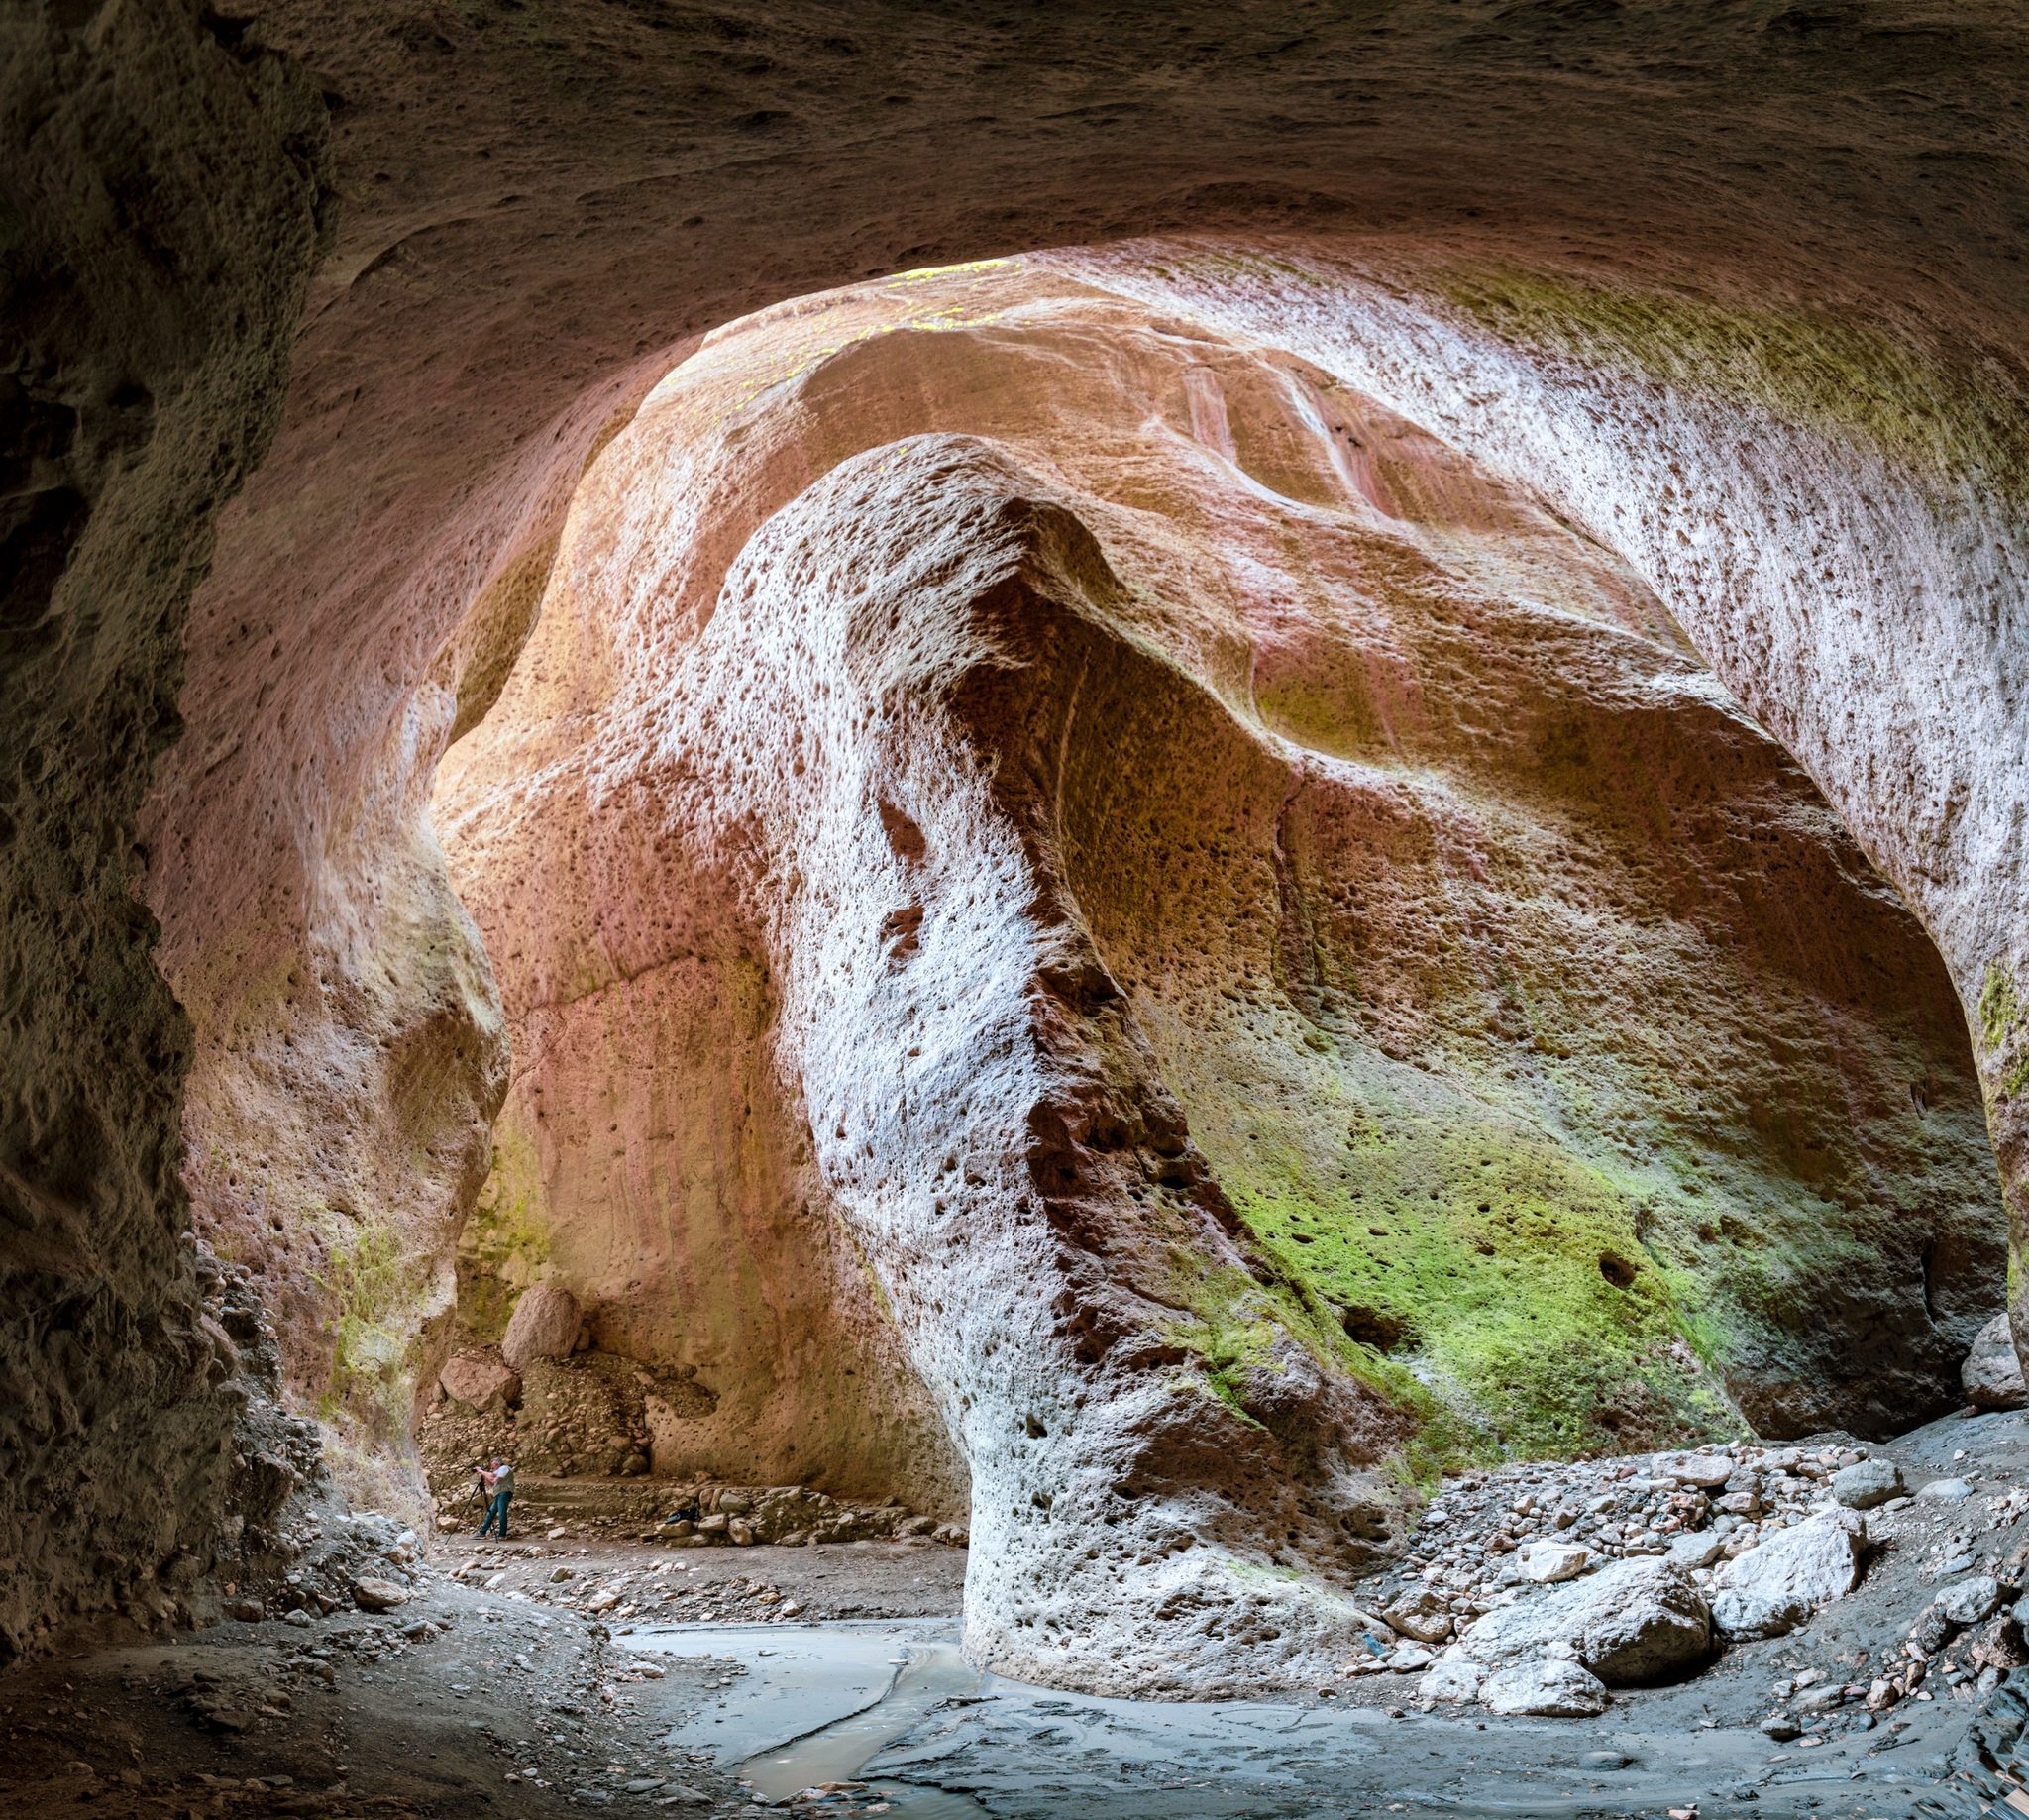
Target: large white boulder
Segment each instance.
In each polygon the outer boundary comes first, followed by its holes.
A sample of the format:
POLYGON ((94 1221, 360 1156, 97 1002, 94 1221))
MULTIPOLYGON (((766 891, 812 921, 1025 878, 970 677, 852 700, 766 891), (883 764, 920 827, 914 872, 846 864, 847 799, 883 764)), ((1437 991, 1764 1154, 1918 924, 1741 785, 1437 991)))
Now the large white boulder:
POLYGON ((532 1286, 520 1296, 501 1341, 501 1352, 507 1364, 517 1372, 536 1359, 568 1357, 574 1348, 581 1322, 580 1308, 573 1294, 557 1285, 544 1283, 532 1286))
POLYGON ((1817 1608, 1850 1592, 1857 1582, 1868 1534, 1865 1521, 1856 1511, 1838 1509, 1824 1511, 1792 1529, 1780 1530, 1719 1570, 1711 1610, 1714 1625, 1723 1636, 1738 1640, 1779 1636, 1806 1621, 1817 1608))
POLYGON ((1961 1370, 1962 1385, 1970 1403, 1985 1409, 2017 1409, 2029 1404, 2029 1392, 2014 1345, 2008 1316, 2004 1310, 1980 1330, 1961 1370))
POLYGON ((1404 1593, 1381 1614, 1383 1622, 1396 1633, 1420 1643, 1430 1644, 1442 1641, 1450 1635, 1453 1622, 1451 1612, 1442 1596, 1431 1586, 1417 1586, 1404 1593))
POLYGON ((1501 1716, 1594 1717, 1604 1711, 1611 1697, 1605 1685, 1576 1659, 1546 1658, 1499 1669, 1487 1677, 1480 1690, 1480 1698, 1490 1711, 1501 1716))
POLYGON ((1486 1614, 1466 1631, 1459 1644, 1467 1656, 1491 1666, 1505 1666, 1569 1650, 1591 1673, 1610 1685, 1642 1684, 1703 1659, 1711 1648, 1711 1620, 1705 1597, 1686 1572, 1665 1558, 1648 1557, 1619 1561, 1590 1577, 1566 1583, 1542 1595, 1486 1614))
POLYGON ((1656 1456, 1654 1468, 1655 1476, 1667 1476, 1679 1483, 1707 1491, 1714 1491, 1725 1485, 1736 1468, 1733 1459, 1725 1454, 1697 1452, 1656 1456))

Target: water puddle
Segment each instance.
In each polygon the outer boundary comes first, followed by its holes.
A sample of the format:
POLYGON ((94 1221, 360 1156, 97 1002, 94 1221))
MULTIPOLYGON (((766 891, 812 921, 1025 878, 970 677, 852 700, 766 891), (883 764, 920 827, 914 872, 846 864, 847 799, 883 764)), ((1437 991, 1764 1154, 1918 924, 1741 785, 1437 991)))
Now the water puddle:
MULTIPOLYGON (((955 1644, 944 1641, 922 1641, 906 1644, 907 1657, 886 1696, 872 1706, 780 1748, 748 1760, 741 1768, 760 1794, 773 1800, 822 1783, 856 1781, 863 1766, 884 1748, 912 1727, 942 1700, 977 1695, 982 1676, 964 1662, 955 1644)), ((986 1811, 968 1796, 876 1778, 862 1798, 888 1801, 894 1820, 983 1820, 986 1811)))

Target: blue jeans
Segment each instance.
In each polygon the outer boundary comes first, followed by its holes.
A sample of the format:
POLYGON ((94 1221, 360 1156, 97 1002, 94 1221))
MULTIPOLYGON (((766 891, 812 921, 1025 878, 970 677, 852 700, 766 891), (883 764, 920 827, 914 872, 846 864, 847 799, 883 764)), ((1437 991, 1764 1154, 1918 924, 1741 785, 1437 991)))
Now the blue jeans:
POLYGON ((507 1539, 507 1515, 511 1492, 503 1490, 493 1495, 487 1508, 486 1515, 478 1535, 484 1538, 497 1521, 499 1539, 507 1539))

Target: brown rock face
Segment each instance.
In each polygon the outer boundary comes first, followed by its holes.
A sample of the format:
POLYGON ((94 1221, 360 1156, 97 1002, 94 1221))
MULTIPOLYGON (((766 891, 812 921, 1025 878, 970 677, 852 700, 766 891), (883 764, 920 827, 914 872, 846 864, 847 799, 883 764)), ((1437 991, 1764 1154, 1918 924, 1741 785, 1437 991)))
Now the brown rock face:
POLYGON ((300 71, 251 68, 225 54, 191 9, 144 4, 111 11, 21 9, 0 26, 0 214, 7 222, 0 288, 8 335, 0 367, 0 1665, 70 1614, 127 1611, 146 1623, 201 1599, 213 1562, 272 1519, 280 1497, 257 1496, 233 1459, 275 1456, 277 1410, 250 1413, 239 1340, 207 1317, 178 1175, 180 1099, 191 1031, 149 954, 157 929, 132 893, 149 853, 136 842, 136 817, 156 762, 175 733, 184 605, 211 553, 214 518, 275 432, 289 347, 330 195, 322 106, 300 71))
MULTIPOLYGON (((771 1444, 882 1464, 918 1506, 947 1472, 970 1480, 969 1648, 1007 1673, 1100 1689, 1208 1692, 1328 1672, 1359 1620, 1335 1589, 1388 1536, 1387 1458, 1465 1413, 1490 1439, 1556 1447, 1682 1435, 1735 1420, 1684 1340, 1695 1331, 1733 1397, 1764 1426, 1875 1425, 1940 1402, 2001 1267, 2001 1222, 1953 996, 1934 955, 1780 750, 1724 696, 1640 578, 1511 488, 1308 364, 1179 324, 1037 264, 1010 263, 837 294, 732 326, 658 384, 581 483, 536 627, 495 708, 444 761, 436 813, 454 875, 493 953, 518 1056, 489 1215, 611 1317, 613 1349, 684 1361, 771 1444), (938 1419, 907 1451, 841 1429, 840 1363, 900 1357, 938 1419), (784 1370, 790 1297, 771 1260, 790 1232, 836 1263, 810 1368, 784 1370), (1928 1130, 1900 1085, 1914 1056, 1937 1087, 1928 1130), (1871 1160, 1890 1153, 1910 1195, 1884 1217, 1871 1160), (1863 1307, 1874 1340, 1863 1364, 1843 1338, 1863 1307), (1838 1004, 1839 1064, 1809 1059, 1838 1004), (737 1345, 714 1327, 726 1309, 754 1310, 737 1345), (1386 1348, 1413 1349, 1441 1404, 1386 1348)), ((721 1434, 685 1461, 733 1476, 721 1434)))

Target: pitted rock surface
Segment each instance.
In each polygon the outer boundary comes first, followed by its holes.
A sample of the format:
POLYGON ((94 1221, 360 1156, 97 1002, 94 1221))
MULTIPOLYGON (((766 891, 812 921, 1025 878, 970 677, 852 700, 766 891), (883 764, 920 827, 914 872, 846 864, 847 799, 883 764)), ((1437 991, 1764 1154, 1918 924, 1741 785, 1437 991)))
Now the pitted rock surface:
POLYGON ((2029 1404, 2029 1388, 2025 1388, 2022 1367, 2013 1342, 2008 1316, 2004 1310, 1980 1330, 1961 1370, 1961 1381, 1969 1402, 1982 1409, 2017 1409, 2029 1404))
POLYGON ((1712 1618, 1704 1594, 1684 1571, 1662 1558, 1618 1561, 1596 1574, 1488 1613, 1464 1631, 1456 1647, 1465 1656, 1488 1666, 1538 1661, 1567 1654, 1607 1685, 1642 1684, 1702 1662, 1712 1646, 1712 1618))

